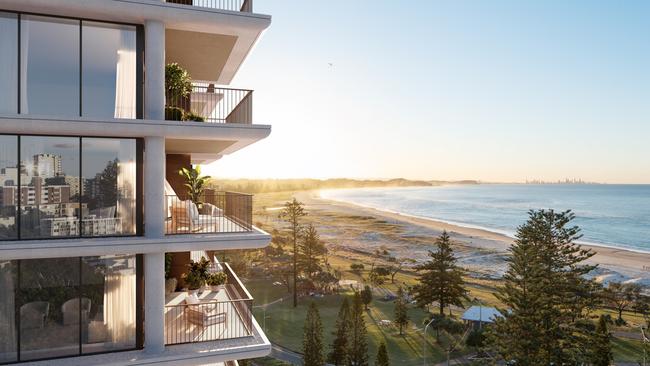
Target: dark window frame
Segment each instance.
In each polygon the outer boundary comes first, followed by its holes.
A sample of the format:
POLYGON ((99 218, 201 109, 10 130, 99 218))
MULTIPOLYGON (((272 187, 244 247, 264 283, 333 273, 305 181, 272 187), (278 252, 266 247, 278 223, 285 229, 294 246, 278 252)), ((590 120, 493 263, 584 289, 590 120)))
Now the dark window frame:
MULTIPOLYGON (((135 342, 134 347, 115 350, 83 353, 83 328, 80 320, 79 323, 78 344, 79 343, 78 353, 62 356, 39 358, 35 359, 21 360, 21 341, 20 308, 22 305, 22 296, 15 296, 14 309, 15 316, 16 348, 16 361, 0 362, 0 365, 16 364, 21 363, 77 357, 141 350, 144 348, 144 334, 143 325, 144 303, 144 281, 143 254, 135 254, 136 290, 136 302, 134 311, 136 315, 135 323, 135 342)), ((76 287, 77 298, 82 299, 84 292, 84 287, 82 266, 84 257, 66 257, 69 258, 76 258, 79 264, 78 283, 76 287)), ((18 285, 14 292, 21 290, 21 264, 23 260, 15 260, 16 277, 15 278, 18 285)), ((81 320, 81 306, 79 306, 79 319, 81 320)))
POLYGON ((82 198, 80 193, 79 198, 79 215, 80 225, 79 234, 74 236, 55 237, 22 238, 21 231, 21 205, 22 201, 21 192, 21 174, 17 174, 17 195, 15 215, 16 236, 12 238, 0 238, 0 242, 15 241, 56 240, 69 240, 82 239, 105 238, 126 238, 143 236, 144 230, 143 195, 144 191, 143 180, 143 163, 144 143, 142 138, 124 137, 88 136, 54 135, 18 134, 0 133, 0 136, 12 136, 17 138, 17 169, 20 173, 21 153, 21 137, 48 137, 79 138, 79 181, 81 185, 83 174, 82 166, 83 144, 83 139, 85 138, 134 140, 136 151, 135 161, 136 165, 135 198, 135 233, 124 235, 83 236, 83 230, 81 210, 82 198))
POLYGON ((79 117, 83 117, 82 105, 83 83, 82 85, 83 73, 83 32, 82 30, 84 21, 108 24, 132 26, 135 27, 136 37, 136 115, 135 120, 142 120, 144 115, 144 27, 142 24, 112 21, 90 18, 84 18, 56 15, 20 11, 8 10, 0 8, 0 12, 15 14, 17 15, 17 40, 18 44, 17 49, 17 74, 18 78, 17 87, 17 114, 21 115, 21 71, 21 34, 22 16, 27 15, 40 16, 54 18, 74 20, 78 22, 79 26, 79 107, 79 117))

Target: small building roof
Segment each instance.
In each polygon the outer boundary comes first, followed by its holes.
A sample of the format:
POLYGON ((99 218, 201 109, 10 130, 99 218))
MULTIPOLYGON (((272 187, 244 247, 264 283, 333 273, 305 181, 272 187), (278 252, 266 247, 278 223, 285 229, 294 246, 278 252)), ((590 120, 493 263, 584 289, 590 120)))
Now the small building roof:
POLYGON ((472 306, 465 311, 461 318, 462 320, 482 322, 491 323, 498 317, 502 317, 502 315, 497 309, 492 307, 476 306, 472 306))

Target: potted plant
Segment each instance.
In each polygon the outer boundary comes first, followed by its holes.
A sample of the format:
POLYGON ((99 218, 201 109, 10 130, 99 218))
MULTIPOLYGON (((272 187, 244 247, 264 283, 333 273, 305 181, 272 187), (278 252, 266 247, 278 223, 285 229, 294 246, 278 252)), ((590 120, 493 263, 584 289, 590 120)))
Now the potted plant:
POLYGON ((211 290, 217 292, 224 288, 226 286, 224 286, 227 281, 227 276, 225 272, 220 271, 220 272, 211 273, 208 277, 207 282, 207 283, 211 288, 211 290))
POLYGON ((175 277, 171 277, 171 267, 173 258, 171 253, 165 253, 165 293, 167 294, 171 293, 175 291, 178 283, 177 279, 175 277))
POLYGON ((201 204, 200 200, 202 195, 205 188, 205 184, 212 178, 209 176, 201 176, 201 171, 200 166, 196 166, 189 169, 183 168, 179 171, 179 175, 183 176, 186 182, 185 185, 190 200, 198 206, 201 204))
POLYGON ((165 82, 166 106, 171 107, 177 107, 184 111, 190 111, 190 95, 192 91, 192 80, 189 73, 177 63, 171 63, 166 65, 165 70, 165 82))
POLYGON ((207 279, 209 275, 208 270, 210 263, 211 262, 202 257, 199 262, 195 262, 192 260, 188 266, 188 272, 184 274, 182 278, 186 285, 190 293, 197 293, 200 288, 205 284, 207 279))
POLYGON ((201 288, 205 282, 204 278, 194 272, 190 272, 183 274, 183 280, 187 287, 189 295, 198 294, 198 292, 201 288))

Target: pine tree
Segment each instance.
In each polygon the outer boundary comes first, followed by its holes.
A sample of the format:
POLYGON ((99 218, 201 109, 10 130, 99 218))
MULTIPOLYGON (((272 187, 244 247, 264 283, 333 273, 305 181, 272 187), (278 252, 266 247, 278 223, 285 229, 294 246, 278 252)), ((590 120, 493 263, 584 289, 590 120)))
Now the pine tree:
POLYGON ((304 272, 311 281, 313 273, 320 271, 321 267, 322 256, 327 252, 327 250, 324 244, 320 239, 320 237, 315 227, 310 224, 305 229, 298 247, 298 262, 300 270, 304 271, 304 272))
POLYGON ((574 242, 581 237, 579 227, 568 226, 575 216, 569 211, 559 213, 549 210, 530 211, 528 221, 518 228, 515 242, 509 250, 508 269, 504 276, 503 286, 498 289, 495 295, 506 306, 501 311, 503 317, 496 320, 489 339, 493 347, 504 360, 511 360, 522 365, 538 366, 584 363, 585 351, 588 347, 588 338, 582 325, 587 318, 587 307, 576 307, 574 303, 582 303, 584 298, 593 297, 591 281, 583 277, 596 267, 581 264, 593 255, 591 251, 583 249, 574 242))
POLYGON ((421 272, 419 276, 419 282, 413 289, 415 299, 420 307, 424 307, 433 302, 438 302, 440 315, 444 315, 444 309, 449 305, 463 306, 462 299, 469 300, 462 275, 466 272, 456 264, 457 260, 454 255, 450 238, 445 230, 436 241, 437 251, 429 251, 430 261, 416 267, 417 270, 421 272))
POLYGON ((365 310, 369 310, 368 309, 369 304, 372 302, 372 291, 370 287, 367 284, 361 292, 361 298, 365 308, 365 310))
POLYGON ((319 312, 314 302, 312 302, 309 307, 307 314, 304 328, 303 343, 304 366, 322 366, 324 363, 323 351, 322 324, 319 312))
POLYGON ((347 361, 348 343, 348 339, 350 335, 350 305, 347 297, 345 297, 339 310, 334 333, 333 331, 334 339, 331 345, 331 350, 327 359, 328 363, 338 366, 344 365, 347 361))
POLYGON ((379 345, 378 352, 376 358, 375 365, 378 366, 389 366, 390 364, 389 360, 386 346, 384 342, 381 342, 380 347, 379 345))
POLYGON ((613 358, 611 347, 611 336, 608 329, 607 318, 603 315, 601 315, 597 326, 595 332, 593 332, 591 336, 592 342, 592 346, 589 353, 590 357, 590 361, 593 366, 609 366, 613 358))
POLYGON ((297 247, 298 239, 301 228, 301 218, 307 215, 303 207, 302 203, 293 198, 293 200, 285 203, 285 205, 280 215, 280 217, 285 219, 290 225, 289 232, 293 245, 293 304, 294 308, 297 307, 297 271, 298 273, 297 258, 298 252, 297 247))
POLYGON ((395 301, 394 314, 395 312, 395 322, 399 327, 400 336, 403 334, 403 328, 407 325, 409 320, 408 315, 406 302, 404 298, 404 292, 401 286, 397 289, 397 298, 395 301))
POLYGON ((368 366, 368 356, 367 333, 364 317, 364 309, 360 293, 355 293, 352 306, 351 313, 350 330, 348 342, 348 355, 347 366, 368 366))

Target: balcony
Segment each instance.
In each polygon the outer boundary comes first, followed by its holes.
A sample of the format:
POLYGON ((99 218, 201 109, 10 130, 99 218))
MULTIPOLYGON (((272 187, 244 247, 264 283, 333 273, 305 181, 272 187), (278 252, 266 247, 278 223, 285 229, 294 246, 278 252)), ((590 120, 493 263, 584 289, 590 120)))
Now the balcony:
POLYGON ((208 82, 193 82, 191 92, 185 96, 173 93, 167 93, 166 98, 165 120, 188 121, 215 123, 227 123, 252 124, 252 90, 224 88, 216 87, 214 83, 208 82))
POLYGON ((252 0, 166 0, 167 3, 170 3, 186 5, 201 7, 213 9, 240 12, 252 13, 252 0))
POLYGON ((187 292, 175 292, 166 296, 165 317, 165 345, 174 345, 191 343, 219 341, 249 337, 253 337, 255 332, 252 313, 253 298, 227 263, 220 264, 227 277, 227 283, 222 290, 216 291, 207 290, 199 293, 199 304, 187 304, 185 300, 187 296, 187 292))
POLYGON ((205 193, 198 204, 188 199, 183 199, 175 195, 166 195, 168 215, 165 224, 165 231, 166 235, 185 234, 246 233, 253 231, 252 218, 252 195, 232 192, 205 193))

